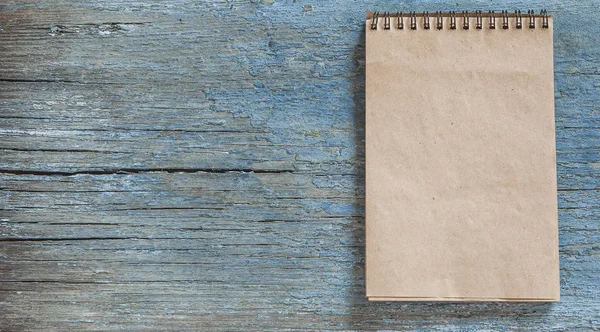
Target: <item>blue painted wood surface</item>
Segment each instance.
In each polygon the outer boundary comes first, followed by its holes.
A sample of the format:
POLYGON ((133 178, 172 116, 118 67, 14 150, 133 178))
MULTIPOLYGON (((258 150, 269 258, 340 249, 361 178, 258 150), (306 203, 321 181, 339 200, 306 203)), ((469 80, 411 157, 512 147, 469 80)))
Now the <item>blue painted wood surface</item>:
POLYGON ((0 3, 0 323, 0 331, 41 330, 505 330, 596 330, 600 328, 600 51, 597 1, 370 1, 182 1, 7 1, 0 3), (510 9, 548 9, 555 19, 555 76, 562 302, 554 304, 368 303, 364 297, 364 16, 366 11, 510 9))

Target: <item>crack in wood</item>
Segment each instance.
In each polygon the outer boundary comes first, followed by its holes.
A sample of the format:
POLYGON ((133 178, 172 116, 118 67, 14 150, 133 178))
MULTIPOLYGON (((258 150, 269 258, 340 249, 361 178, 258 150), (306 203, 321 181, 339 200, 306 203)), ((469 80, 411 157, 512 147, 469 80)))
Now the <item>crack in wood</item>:
POLYGON ((124 82, 86 82, 71 80, 66 80, 62 79, 58 80, 44 79, 27 79, 5 78, 0 78, 0 82, 15 83, 58 83, 68 84, 91 85, 129 85, 134 83, 124 82))
POLYGON ((231 168, 120 168, 118 169, 88 170, 82 171, 74 171, 70 172, 64 171, 57 171, 23 170, 0 169, 0 174, 19 175, 61 176, 88 175, 104 175, 127 174, 150 173, 213 173, 217 174, 230 173, 244 173, 267 174, 288 174, 295 173, 295 171, 290 169, 283 169, 279 170, 275 169, 231 168))

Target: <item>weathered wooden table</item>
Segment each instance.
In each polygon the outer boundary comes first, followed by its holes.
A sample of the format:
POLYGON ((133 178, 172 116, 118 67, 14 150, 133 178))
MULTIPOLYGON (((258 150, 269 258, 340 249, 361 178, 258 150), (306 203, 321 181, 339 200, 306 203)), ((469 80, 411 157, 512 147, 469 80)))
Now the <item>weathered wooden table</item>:
POLYGON ((595 0, 433 2, 429 1, 388 2, 312 1, 128 1, 4 0, 0 5, 0 331, 41 330, 230 330, 315 329, 331 330, 410 329, 503 329, 578 330, 600 328, 600 21, 595 0), (555 66, 562 300, 555 304, 478 304, 368 303, 364 297, 364 45, 363 20, 366 10, 540 9, 545 6, 555 18, 555 66))

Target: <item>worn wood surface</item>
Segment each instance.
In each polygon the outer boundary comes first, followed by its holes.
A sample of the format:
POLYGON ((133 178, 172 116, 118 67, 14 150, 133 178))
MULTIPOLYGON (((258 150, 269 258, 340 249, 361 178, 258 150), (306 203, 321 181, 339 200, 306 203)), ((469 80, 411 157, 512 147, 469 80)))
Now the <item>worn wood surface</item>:
POLYGON ((202 1, 3 0, 0 9, 0 331, 72 330, 374 330, 471 330, 596 330, 600 328, 600 25, 595 0, 510 1, 372 1, 202 1), (363 20, 366 10, 409 10, 514 9, 547 8, 555 18, 555 71, 562 300, 555 304, 486 304, 368 303, 364 297, 364 131, 364 47, 363 20))

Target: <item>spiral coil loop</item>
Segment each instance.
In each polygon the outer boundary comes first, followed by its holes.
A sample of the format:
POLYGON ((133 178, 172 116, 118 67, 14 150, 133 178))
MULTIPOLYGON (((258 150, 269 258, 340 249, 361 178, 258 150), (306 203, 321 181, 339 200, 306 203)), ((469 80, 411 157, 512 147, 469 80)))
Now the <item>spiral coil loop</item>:
POLYGON ((411 13, 410 11, 410 25, 412 30, 416 30, 417 28, 416 16, 416 12, 412 11, 411 13))
POLYGON ((450 23, 450 28, 451 30, 455 30, 456 28, 456 12, 452 11, 449 13, 450 23))
POLYGON ((483 22, 482 16, 482 12, 481 10, 477 10, 476 13, 476 29, 482 30, 482 20, 483 22))
POLYGON ((507 10, 503 10, 502 13, 502 29, 507 30, 505 29, 509 29, 509 23, 508 12, 507 10))
MULTIPOLYGON (((496 30, 496 18, 501 21, 501 28, 506 31, 513 24, 516 29, 523 29, 523 16, 527 14, 528 21, 528 26, 531 30, 536 28, 536 19, 540 19, 542 28, 548 29, 550 25, 549 21, 550 17, 547 10, 541 10, 539 14, 535 14, 534 10, 527 10, 526 14, 522 14, 521 10, 515 10, 513 14, 506 10, 502 10, 498 16, 494 10, 490 10, 485 14, 480 10, 476 10, 473 14, 465 10, 462 13, 462 30, 470 30, 471 19, 475 18, 475 29, 480 30, 484 29, 484 20, 486 20, 486 27, 491 30, 496 30), (514 18, 514 23, 511 23, 510 17, 514 18)), ((398 20, 395 26, 397 30, 404 30, 404 20, 406 17, 409 19, 408 23, 411 30, 416 30, 419 28, 426 30, 431 30, 430 13, 427 11, 420 13, 413 11, 409 11, 407 15, 402 12, 391 13, 386 11, 382 13, 378 12, 370 13, 370 30, 377 30, 379 27, 379 18, 383 16, 383 30, 392 30, 392 16, 398 20), (423 25, 417 24, 418 17, 423 17, 423 25)), ((446 27, 450 30, 456 30, 458 25, 455 11, 444 12, 440 11, 435 11, 435 30, 442 30, 446 27), (448 21, 443 19, 448 17, 448 21)))
POLYGON ((495 11, 491 10, 493 11, 489 11, 489 29, 495 29, 495 11))
POLYGON ((399 30, 403 30, 404 28, 403 18, 403 14, 402 12, 398 12, 397 15, 398 19, 397 20, 397 29, 399 30))
POLYGON ((391 20, 389 12, 384 12, 384 30, 390 30, 391 20))
POLYGON ((516 28, 518 29, 522 29, 522 15, 520 10, 516 10, 515 12, 516 20, 516 28))
POLYGON ((376 30, 377 29, 378 13, 379 12, 374 12, 372 18, 371 24, 371 28, 372 30, 376 30))
POLYGON ((529 22, 529 27, 530 29, 534 29, 535 28, 535 24, 534 11, 532 10, 528 10, 529 22))
POLYGON ((549 28, 549 17, 547 11, 547 10, 543 9, 545 10, 541 10, 540 15, 542 15, 542 28, 549 28))

